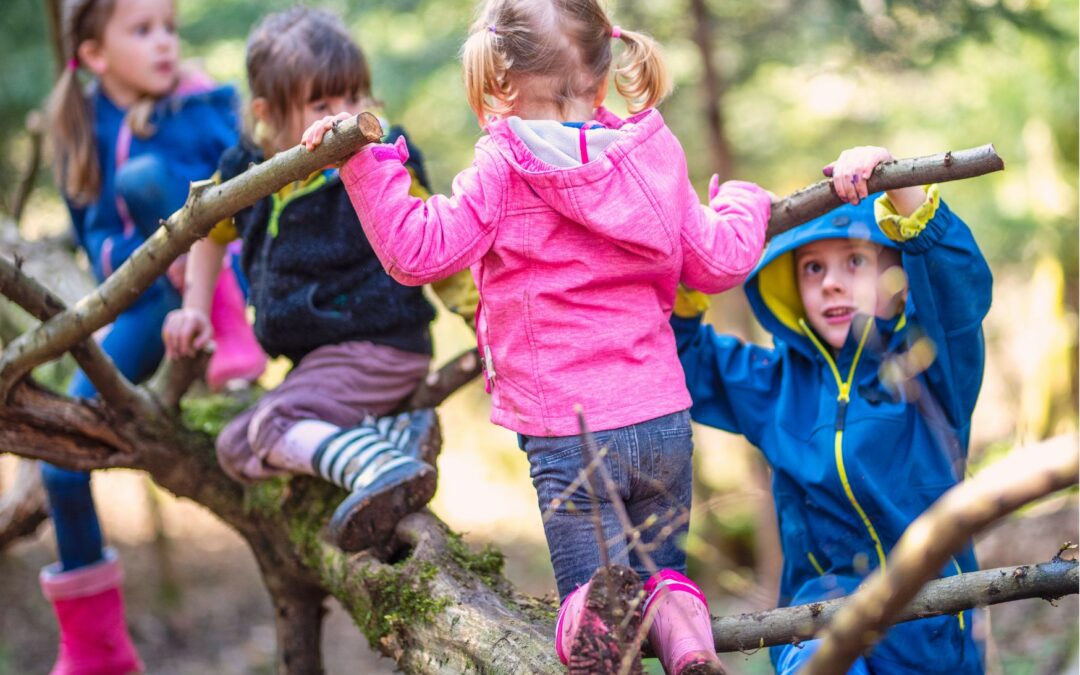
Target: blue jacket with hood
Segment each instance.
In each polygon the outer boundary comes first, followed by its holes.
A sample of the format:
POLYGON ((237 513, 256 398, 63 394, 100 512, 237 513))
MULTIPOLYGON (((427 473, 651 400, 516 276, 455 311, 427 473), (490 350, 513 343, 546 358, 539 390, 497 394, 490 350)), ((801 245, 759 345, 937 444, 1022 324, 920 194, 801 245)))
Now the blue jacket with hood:
MULTIPOLYGON (((695 421, 743 435, 763 452, 773 471, 773 488, 784 558, 778 605, 802 604, 847 594, 881 564, 909 524, 963 476, 972 413, 981 384, 985 357, 981 323, 991 304, 991 273, 967 226, 938 199, 933 185, 923 211, 930 219, 896 243, 885 236, 878 225, 871 196, 856 206, 846 205, 773 239, 745 287, 756 318, 774 337, 773 349, 744 343, 701 323, 701 317, 672 319, 693 405, 690 413, 695 421), (793 249, 816 240, 853 237, 900 249, 909 287, 904 311, 891 320, 856 317, 846 343, 834 356, 807 326, 795 279, 793 249), (932 344, 935 356, 930 366, 905 386, 890 386, 879 373, 885 361, 924 350, 932 344)), ((982 673, 981 648, 971 636, 971 611, 962 614, 920 620, 895 626, 868 657, 872 673, 982 673)), ((978 569, 970 545, 941 571, 942 577, 978 569)), ((772 648, 774 665, 783 648, 772 648)))

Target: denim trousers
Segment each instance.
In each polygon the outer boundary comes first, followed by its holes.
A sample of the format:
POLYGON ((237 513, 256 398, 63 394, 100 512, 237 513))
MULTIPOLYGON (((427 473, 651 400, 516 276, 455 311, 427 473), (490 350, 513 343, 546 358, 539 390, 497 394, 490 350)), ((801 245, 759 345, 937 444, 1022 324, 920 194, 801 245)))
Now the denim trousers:
MULTIPOLYGON (((102 348, 123 375, 132 382, 142 382, 154 372, 164 355, 161 329, 166 314, 181 305, 179 292, 162 276, 114 321, 101 343, 102 348)), ((41 462, 43 482, 48 495, 62 569, 67 572, 102 560, 103 539, 91 492, 89 472, 70 470, 41 462)), ((127 162, 116 175, 116 191, 123 199, 136 227, 136 232, 116 245, 122 250, 134 251, 158 226, 159 222, 182 204, 187 193, 187 183, 168 175, 166 161, 152 155, 142 155, 127 162)), ((80 369, 75 374, 67 392, 73 397, 95 398, 97 391, 80 369)))
MULTIPOLYGON (((609 563, 629 566, 644 580, 654 571, 666 568, 685 573, 686 561, 685 546, 692 492, 692 439, 689 413, 682 411, 630 426, 594 433, 595 449, 604 453, 601 462, 615 489, 608 489, 601 471, 592 471, 599 520, 609 563), (617 503, 624 507, 633 532, 627 533, 616 511, 617 503), (630 542, 635 531, 649 561, 630 542)), ((537 495, 560 599, 588 580, 603 563, 585 470, 592 455, 581 436, 541 437, 519 435, 519 445, 528 454, 530 473, 537 495)))

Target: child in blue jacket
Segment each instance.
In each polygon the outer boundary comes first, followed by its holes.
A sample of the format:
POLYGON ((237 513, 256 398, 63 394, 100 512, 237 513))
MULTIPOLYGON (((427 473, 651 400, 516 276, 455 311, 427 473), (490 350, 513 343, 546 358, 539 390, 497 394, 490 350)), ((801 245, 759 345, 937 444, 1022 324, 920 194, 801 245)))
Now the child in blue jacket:
MULTIPOLYGON (((866 180, 877 164, 892 158, 882 147, 846 150, 832 166, 834 185, 848 204, 773 239, 745 287, 757 320, 775 336, 773 349, 747 344, 701 324, 701 304, 682 299, 672 320, 692 399, 694 421, 743 435, 761 450, 772 468, 774 496, 784 557, 779 606, 802 604, 849 594, 875 569, 886 565, 886 557, 909 524, 963 476, 972 414, 981 383, 985 359, 981 323, 991 305, 991 273, 967 226, 940 201, 937 185, 898 190, 867 200, 866 180), (903 369, 911 379, 888 376, 903 369)), ((982 645, 972 634, 972 611, 895 625, 851 673, 983 673, 982 645)), ((819 644, 812 642, 774 647, 770 655, 778 673, 798 672, 819 644)), ((943 577, 978 569, 970 545, 940 572, 943 577)))

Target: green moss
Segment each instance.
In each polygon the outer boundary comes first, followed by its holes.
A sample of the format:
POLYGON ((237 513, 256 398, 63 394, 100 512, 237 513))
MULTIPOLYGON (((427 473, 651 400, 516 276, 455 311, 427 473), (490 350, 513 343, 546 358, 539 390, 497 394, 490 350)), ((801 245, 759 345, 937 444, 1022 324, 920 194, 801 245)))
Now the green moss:
POLYGON ((245 409, 251 406, 262 395, 262 389, 253 388, 239 394, 214 394, 196 397, 192 396, 185 397, 180 404, 182 419, 186 426, 216 436, 228 422, 245 409))
POLYGON ((480 577, 485 584, 496 590, 501 590, 501 586, 505 585, 505 580, 502 576, 505 560, 505 556, 501 551, 490 544, 486 544, 477 552, 472 551, 460 535, 453 532, 447 532, 447 549, 452 559, 465 570, 480 577))
POLYGON ((246 514, 257 514, 265 517, 269 517, 279 512, 287 496, 289 484, 287 477, 278 477, 259 482, 247 487, 244 492, 244 508, 246 514))
POLYGON ((429 622, 450 604, 449 598, 436 597, 431 591, 431 582, 438 572, 438 566, 430 562, 419 563, 410 562, 371 570, 365 575, 364 584, 369 593, 370 603, 366 611, 354 616, 372 646, 376 646, 382 638, 416 622, 429 622))

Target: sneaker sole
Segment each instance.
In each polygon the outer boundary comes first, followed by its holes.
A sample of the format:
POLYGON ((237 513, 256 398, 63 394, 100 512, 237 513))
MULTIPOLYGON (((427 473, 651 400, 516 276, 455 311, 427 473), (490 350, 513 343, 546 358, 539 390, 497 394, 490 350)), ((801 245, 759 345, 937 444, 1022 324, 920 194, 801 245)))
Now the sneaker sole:
MULTIPOLYGON (((618 673, 626 650, 634 642, 641 620, 640 601, 642 585, 636 573, 622 565, 599 569, 593 577, 582 618, 572 646, 568 666, 570 675, 592 675, 598 673, 618 673)), ((642 673, 640 653, 632 658, 629 674, 636 675, 642 673)))
POLYGON ((417 474, 400 481, 391 483, 377 491, 364 494, 351 493, 339 506, 332 517, 327 530, 329 539, 343 551, 352 552, 363 550, 388 539, 392 534, 397 524, 404 516, 417 511, 427 504, 435 494, 437 483, 437 473, 431 466, 425 466, 417 474))

